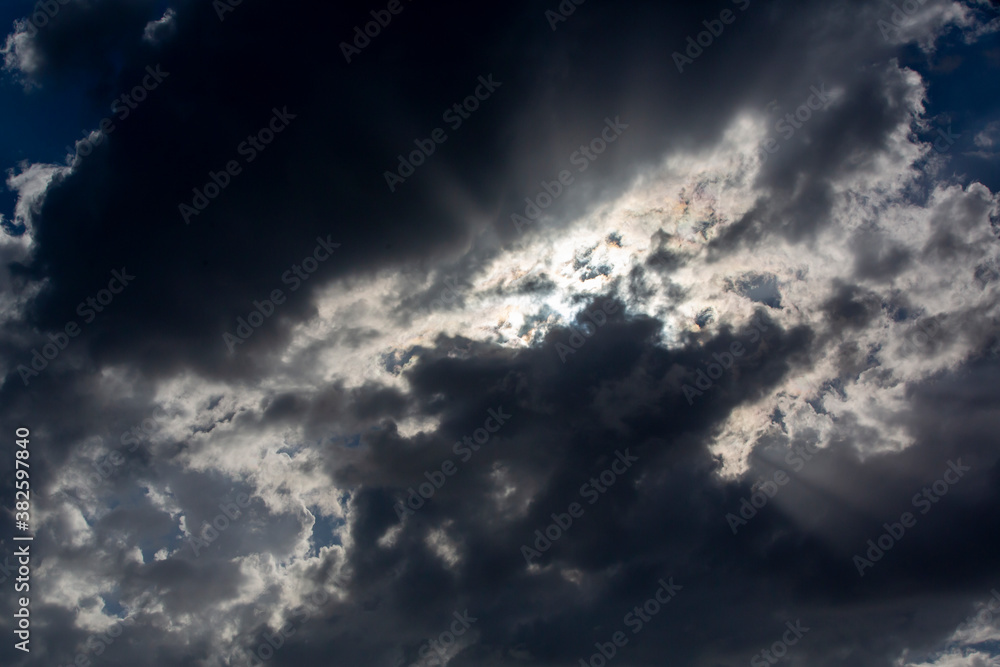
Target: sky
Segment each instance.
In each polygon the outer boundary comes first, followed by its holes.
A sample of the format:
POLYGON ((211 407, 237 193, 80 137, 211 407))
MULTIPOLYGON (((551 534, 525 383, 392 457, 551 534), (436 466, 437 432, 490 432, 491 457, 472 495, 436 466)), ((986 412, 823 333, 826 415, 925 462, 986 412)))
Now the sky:
POLYGON ((341 3, 252 0, 11 0, 3 4, 0 228, 0 664, 15 666, 617 666, 1000 667, 1000 654, 1000 99, 1000 3, 990 0, 726 0, 668 3, 555 0, 460 3, 399 0, 341 3))

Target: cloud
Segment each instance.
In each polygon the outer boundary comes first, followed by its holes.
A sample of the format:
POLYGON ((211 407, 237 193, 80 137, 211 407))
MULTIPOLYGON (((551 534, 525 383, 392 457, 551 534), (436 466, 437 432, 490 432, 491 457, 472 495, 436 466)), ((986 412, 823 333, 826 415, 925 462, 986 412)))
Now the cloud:
POLYGON ((143 40, 155 44, 161 43, 172 37, 176 34, 176 13, 172 8, 168 8, 160 19, 148 22, 143 31, 143 40))
MULTIPOLYGON (((719 13, 696 4, 674 8, 583 5, 553 35, 542 7, 520 2, 481 12, 449 6, 409 8, 349 64, 330 59, 371 11, 242 3, 221 22, 210 4, 69 4, 37 36, 8 37, 8 68, 46 88, 80 80, 88 98, 114 99, 158 62, 171 76, 91 152, 63 166, 25 163, 7 179, 19 200, 0 240, 5 290, 0 305, 4 422, 30 426, 38 552, 32 611, 46 639, 28 659, 1 648, 10 664, 66 664, 83 652, 95 662, 236 665, 267 645, 271 664, 412 664, 465 611, 479 619, 445 654, 448 665, 577 664, 669 576, 685 587, 656 620, 656 632, 631 638, 621 663, 743 664, 780 637, 787 621, 803 620, 810 634, 787 653, 793 665, 988 665, 995 660, 993 625, 968 622, 995 584, 1000 197, 986 183, 951 173, 949 158, 921 140, 933 85, 925 66, 956 28, 969 36, 989 25, 986 5, 929 1, 894 40, 879 34, 885 5, 854 1, 754 3, 681 78, 670 55, 719 13), (504 85, 394 193, 382 175, 490 72, 504 85), (16 370, 123 267, 138 277, 26 386, 16 370), (861 578, 852 559, 906 510, 916 513, 916 525, 861 578), (584 514, 529 566, 520 550, 574 501, 584 514), (564 169, 574 180, 521 234, 510 221, 564 169), (232 354, 223 338, 279 288, 287 299, 232 354), (177 210, 234 160, 242 168, 189 225, 177 210), (924 514, 913 500, 959 458, 971 470, 924 514), (449 461, 457 468, 418 511, 402 515, 394 508, 449 461), (780 471, 789 479, 734 532, 730 519, 780 471), (572 161, 618 116, 629 128, 594 160, 572 161), (276 107, 297 117, 249 160, 241 147, 262 136, 276 107), (639 461, 611 484, 601 476, 626 449, 639 461), (493 410, 511 418, 482 444, 474 438, 493 410), (318 237, 341 246, 310 272, 318 237), (89 640, 130 618, 113 643, 89 640), (581 488, 607 484, 591 505, 581 488), (819 89, 829 104, 808 106, 819 89)), ((975 145, 991 149, 986 129, 975 145)))

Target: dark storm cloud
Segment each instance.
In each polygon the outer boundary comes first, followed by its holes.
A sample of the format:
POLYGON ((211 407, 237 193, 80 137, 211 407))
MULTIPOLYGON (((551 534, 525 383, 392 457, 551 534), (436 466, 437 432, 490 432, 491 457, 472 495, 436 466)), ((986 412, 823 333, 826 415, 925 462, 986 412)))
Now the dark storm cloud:
POLYGON ((854 447, 873 433, 847 424, 831 449, 809 456, 808 438, 793 440, 779 435, 759 444, 745 482, 721 483, 714 476, 717 464, 703 446, 714 423, 761 388, 807 365, 808 332, 767 331, 759 357, 742 361, 735 373, 691 407, 671 372, 680 366, 689 375, 714 353, 730 349, 731 333, 670 354, 656 347, 654 323, 618 317, 596 334, 566 367, 553 363, 557 334, 538 350, 514 352, 480 350, 467 361, 432 355, 407 374, 414 397, 441 395, 446 414, 431 401, 420 408, 443 417, 439 431, 408 439, 390 432, 365 438, 371 448, 345 466, 342 452, 330 453, 335 477, 361 489, 352 502, 352 592, 373 606, 371 616, 340 617, 340 638, 323 642, 322 622, 304 626, 321 646, 276 654, 276 664, 377 651, 382 641, 370 623, 406 629, 414 648, 456 608, 471 609, 483 638, 453 664, 493 664, 514 648, 535 658, 530 664, 572 664, 622 625, 624 614, 653 595, 659 578, 671 576, 685 589, 643 634, 632 636, 622 664, 655 661, 667 653, 679 662, 743 663, 782 633, 784 622, 802 619, 810 634, 795 650, 797 659, 809 664, 889 665, 902 649, 931 649, 971 612, 971 603, 995 584, 992 555, 996 548, 997 457, 989 430, 996 419, 994 365, 944 378, 915 392, 913 412, 902 425, 919 437, 914 448, 862 462, 854 447), (531 574, 519 549, 576 500, 586 511, 537 561, 556 568, 531 574), (861 578, 852 559, 909 509, 918 523, 861 578), (480 425, 489 407, 502 407, 512 417, 475 456, 461 463, 451 445, 480 425), (421 508, 401 521, 393 506, 449 458, 460 468, 421 508), (791 479, 733 535, 727 514, 738 515, 755 479, 772 479, 779 468, 791 479), (627 450, 640 460, 591 506, 579 493, 580 486, 609 466, 616 450, 627 450), (493 473, 499 469, 534 494, 525 515, 504 513, 493 473), (952 460, 971 469, 939 501, 914 504, 913 496, 940 479, 952 460), (447 566, 426 542, 440 528, 457 543, 461 561, 447 566), (946 422, 929 423, 926 417, 940 408, 955 415, 946 422), (578 586, 559 575, 578 570, 586 583, 578 586), (391 546, 378 543, 385 533, 401 523, 391 546), (616 350, 616 363, 606 363, 610 349, 616 350), (901 625, 918 608, 922 615, 901 625))
MULTIPOLYGON (((284 564, 310 521, 288 481, 258 461, 270 486, 206 548, 153 557, 182 543, 176 512, 194 535, 252 483, 200 467, 212 455, 237 457, 247 434, 299 426, 322 459, 321 473, 349 498, 344 546, 300 576, 304 588, 323 587, 343 563, 348 595, 309 617, 268 662, 274 665, 409 663, 465 609, 478 618, 453 665, 576 664, 619 629, 629 634, 617 664, 745 664, 799 618, 811 630, 788 654, 801 664, 891 666, 903 650, 933 652, 997 581, 997 364, 982 358, 908 388, 909 410, 883 416, 886 425, 916 438, 909 450, 871 455, 883 433, 852 412, 839 419, 829 447, 804 459, 819 433, 788 431, 778 410, 771 431, 748 443, 750 472, 733 481, 720 478, 721 458, 708 449, 729 418, 818 362, 820 347, 837 346, 836 378, 825 392, 843 397, 843 380, 876 368, 875 351, 852 339, 886 309, 907 320, 919 309, 903 295, 885 304, 872 287, 906 270, 915 257, 875 233, 859 235, 841 279, 828 284, 815 325, 783 329, 774 319, 786 300, 779 275, 739 272, 731 291, 756 303, 761 338, 695 397, 684 389, 745 339, 747 321, 720 321, 710 306, 691 317, 699 329, 664 347, 664 322, 634 310, 652 297, 651 285, 690 265, 659 231, 649 268, 629 275, 629 297, 563 361, 559 350, 581 332, 556 326, 536 345, 519 349, 442 333, 433 345, 401 345, 385 352, 380 364, 400 386, 317 378, 314 386, 264 384, 318 367, 319 343, 282 363, 292 328, 318 315, 317 288, 390 274, 432 284, 390 308, 397 325, 417 313, 464 308, 473 277, 519 236, 510 222, 614 117, 629 125, 525 234, 564 228, 673 152, 714 146, 739 112, 768 113, 780 149, 769 156, 756 185, 764 193, 750 212, 711 245, 713 262, 774 237, 810 246, 828 221, 840 182, 876 172, 874 156, 894 152, 894 131, 908 120, 911 85, 886 59, 893 51, 876 26, 887 10, 880 3, 760 1, 664 7, 655 3, 603 4, 590 0, 552 30, 544 12, 557 3, 410 4, 348 64, 336 45, 383 5, 243 2, 220 20, 212 3, 179 3, 170 30, 144 41, 144 27, 164 14, 158 3, 68 4, 31 44, 39 66, 26 74, 42 87, 83 81, 98 116, 155 63, 171 74, 98 146, 53 184, 32 222, 33 255, 11 266, 20 296, 43 286, 0 337, 4 358, 13 360, 0 393, 6 421, 36 424, 38 478, 77 458, 92 470, 88 437, 113 445, 163 401, 156 384, 189 372, 213 388, 193 406, 208 413, 132 454, 94 498, 66 497, 39 538, 53 563, 115 581, 119 600, 143 601, 142 611, 99 664, 187 665, 217 654, 221 627, 250 649, 276 630, 250 603, 281 610, 287 599, 273 579, 256 595, 244 558, 284 564), (123 266, 137 277, 26 389, 13 365, 25 361, 123 266), (861 578, 853 559, 959 458, 971 470, 861 578), (445 122, 442 113, 492 75, 501 85, 392 193, 383 174, 445 122), (670 576, 684 589, 634 636, 622 618, 670 576), (672 56, 727 7, 739 16, 681 74, 672 56), (232 354, 221 337, 279 288, 288 299, 232 354), (575 501, 585 512, 528 568, 521 549, 575 501), (627 450, 639 460, 590 506, 579 490, 627 450), (179 210, 233 159, 242 167, 203 211, 186 221, 179 210), (733 534, 731 515, 781 468, 791 479, 733 534), (398 505, 448 459, 459 468, 418 511, 399 513, 398 505), (839 92, 788 138, 775 125, 823 86, 839 92), (295 292, 283 277, 322 241, 341 245, 295 292), (480 450, 461 461, 455 445, 481 428, 493 409, 511 416, 480 450), (251 163, 239 146, 268 125, 276 110, 294 118, 251 163), (180 634, 181 622, 222 601, 235 603, 196 636, 180 634), (256 409, 227 409, 232 394, 260 392, 256 409), (216 449, 202 436, 225 429, 230 439, 216 449), (169 499, 153 498, 151 488, 170 487, 169 499), (133 388, 124 404, 116 381, 133 388), (416 432, 399 424, 423 418, 416 432), (70 540, 90 530, 93 542, 70 540)), ((90 633, 61 606, 35 607, 48 645, 31 659, 69 662, 90 633)), ((495 289, 540 297, 557 290, 556 273, 540 269, 495 289)), ((977 312, 943 330, 987 341, 996 328, 977 312)), ((333 336, 352 350, 382 333, 345 320, 333 336)), ((613 268, 592 257, 596 246, 578 256, 584 280, 607 275, 613 268)), ((958 227, 983 215, 981 202, 940 212, 958 227)), ((923 252, 946 263, 959 241, 942 233, 923 252)), ((4 645, 0 657, 8 665, 23 657, 4 645)))
POLYGON ((74 77, 79 77, 93 88, 94 96, 90 103, 102 103, 101 95, 107 95, 114 87, 116 73, 113 63, 134 60, 142 55, 136 35, 141 36, 145 26, 155 13, 158 2, 151 0, 100 0, 91 4, 75 0, 57 0, 51 3, 36 3, 33 12, 26 17, 29 21, 27 33, 32 37, 30 51, 32 62, 31 70, 25 77, 29 85, 44 82, 48 85, 68 86, 73 82, 74 77))
MULTIPOLYGON (((113 3, 97 3, 87 14, 127 56, 107 99, 141 79, 145 67, 159 62, 170 75, 73 173, 51 189, 35 223, 38 248, 25 274, 50 281, 31 311, 31 321, 46 331, 65 325, 82 296, 99 288, 104 274, 123 265, 138 276, 136 288, 76 342, 89 356, 107 361, 138 361, 147 373, 164 374, 182 364, 216 376, 246 375, 269 365, 267 350, 287 340, 288 326, 313 312, 309 296, 319 283, 454 252, 471 239, 470 217, 489 218, 501 239, 512 237, 508 217, 560 171, 580 145, 599 135, 605 117, 620 117, 632 128, 569 187, 581 193, 559 199, 566 218, 624 186, 623 179, 668 149, 713 141, 737 108, 782 91, 767 68, 802 39, 803 6, 752 4, 689 71, 678 75, 670 56, 709 16, 704 8, 664 9, 583 6, 553 34, 535 6, 498 5, 473 13, 447 5, 404 12, 349 65, 337 59, 328 42, 363 19, 361 10, 304 5, 240 5, 220 22, 210 5, 184 4, 176 10, 177 39, 154 46, 143 41, 139 22, 160 18, 155 12, 118 14, 113 3), (245 346, 259 365, 230 363, 220 336, 274 289, 288 288, 281 276, 313 248, 314 238, 331 236, 343 249, 245 346), (478 76, 492 73, 502 85, 394 195, 385 189, 382 174, 441 122, 441 112, 473 92, 478 76), (243 168, 201 214, 185 225, 177 210, 233 159, 243 168), (297 117, 250 165, 237 149, 248 136, 266 126, 275 107, 297 117), (268 35, 266 49, 244 39, 245 34, 268 35), (743 54, 734 67, 729 54, 743 54)), ((808 157, 790 143, 766 169, 775 193, 761 219, 780 213, 800 226, 820 223, 828 200, 826 178, 842 169, 843 157, 859 147, 877 148, 899 108, 881 77, 869 72, 851 91, 852 102, 800 131, 814 138, 808 157), (810 183, 793 201, 780 194, 796 178, 793 169, 809 175, 810 183)), ((57 49, 38 37, 37 49, 56 52, 38 78, 46 86, 105 53, 99 43, 60 40, 57 49)), ((845 79, 846 64, 827 74, 818 62, 815 70, 795 77, 784 96, 795 101, 815 82, 845 79)), ((865 37, 853 59, 886 49, 884 42, 865 37)), ((495 252, 496 236, 475 239, 473 257, 495 252)), ((850 17, 839 11, 827 19, 844 22, 850 17)), ((481 265, 468 261, 458 277, 481 265)), ((60 13, 50 27, 63 29, 60 13)))
POLYGON ((880 302, 875 294, 852 285, 836 285, 835 294, 825 303, 825 311, 836 333, 843 329, 857 329, 866 326, 880 309, 880 302))

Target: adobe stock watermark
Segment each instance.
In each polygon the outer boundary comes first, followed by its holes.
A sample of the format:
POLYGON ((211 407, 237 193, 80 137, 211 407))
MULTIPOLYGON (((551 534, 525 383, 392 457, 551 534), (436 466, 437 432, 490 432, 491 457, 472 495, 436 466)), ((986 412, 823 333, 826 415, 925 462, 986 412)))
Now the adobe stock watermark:
POLYGON ((903 0, 901 7, 893 2, 890 6, 893 8, 890 18, 891 23, 879 18, 877 25, 886 42, 891 42, 890 35, 900 36, 902 29, 906 26, 908 19, 913 17, 921 7, 925 4, 927 0, 903 0))
MULTIPOLYGON (((262 301, 253 300, 254 309, 244 318, 238 317, 234 335, 226 331, 221 335, 230 353, 235 353, 236 346, 248 340, 258 328, 264 324, 265 320, 273 315, 277 307, 285 303, 286 297, 281 289, 275 289, 270 294, 270 298, 262 301)), ((294 264, 281 275, 282 284, 290 285, 290 292, 294 292, 318 270, 320 264, 330 258, 334 250, 340 247, 340 243, 331 243, 332 234, 325 239, 317 237, 317 244, 310 255, 305 257, 300 264, 294 264)))
POLYGON ((76 654, 72 662, 64 667, 89 667, 91 659, 86 656, 92 652, 95 658, 101 656, 115 641, 119 637, 123 634, 123 629, 136 621, 134 615, 116 621, 110 628, 99 634, 89 636, 86 642, 87 645, 85 651, 76 654))
MULTIPOLYGON (((409 667, 443 667, 450 658, 451 649, 455 646, 459 638, 465 634, 478 619, 470 615, 469 610, 465 609, 462 613, 453 612, 454 619, 449 626, 448 630, 442 631, 437 637, 426 642, 418 649, 419 660, 410 664, 409 667), (437 655, 431 655, 432 651, 437 655)), ((403 661, 399 660, 396 665, 401 665, 403 661)))
MULTIPOLYGON (((668 581, 658 580, 659 587, 652 596, 640 605, 637 605, 623 617, 623 624, 632 629, 633 635, 638 634, 677 594, 684 587, 673 582, 671 576, 668 581)), ((617 631, 610 636, 610 641, 595 643, 596 652, 587 659, 579 659, 579 667, 604 667, 617 655, 618 650, 628 645, 628 638, 624 631, 617 631)))
MULTIPOLYGON (((715 382, 735 366, 735 361, 745 354, 746 350, 742 342, 734 341, 730 346, 729 352, 713 353, 714 362, 710 362, 703 368, 698 369, 694 386, 683 384, 682 390, 689 404, 692 405, 696 396, 701 396, 715 386, 715 382)), ((752 318, 750 322, 739 334, 741 338, 748 339, 749 344, 755 344, 761 337, 761 333, 769 328, 760 321, 760 312, 752 318)))
POLYGON ((905 357, 915 353, 927 354, 934 350, 933 343, 937 341, 942 331, 942 327, 940 323, 941 317, 924 317, 915 321, 912 327, 904 334, 900 352, 905 357))
POLYGON ((562 0, 557 7, 557 11, 550 10, 546 10, 544 15, 553 31, 556 31, 558 24, 567 21, 570 16, 575 12, 577 7, 583 4, 587 0, 562 0))
POLYGON ((220 22, 224 21, 227 13, 235 11, 235 8, 241 4, 243 0, 213 0, 212 5, 216 12, 220 22))
POLYGON ((33 13, 23 21, 27 35, 32 38, 38 33, 39 29, 44 28, 58 13, 63 5, 69 4, 70 0, 41 0, 34 5, 33 13))
MULTIPOLYGON (((684 66, 693 64, 695 60, 703 54, 705 49, 709 48, 723 33, 726 25, 730 25, 735 22, 737 15, 731 9, 725 9, 720 14, 718 19, 705 20, 701 23, 706 27, 705 31, 699 32, 696 37, 688 36, 685 54, 675 51, 672 56, 679 73, 683 74, 684 66)), ((738 5, 741 11, 745 11, 749 7, 751 0, 730 0, 733 4, 738 5)))
POLYGON ((985 625, 991 623, 994 616, 994 612, 1000 610, 1000 592, 995 588, 990 590, 991 596, 986 602, 980 603, 982 608, 978 612, 967 617, 962 625, 977 623, 981 625, 985 625))
MULTIPOLYGON (((745 525, 776 496, 780 488, 788 484, 790 477, 783 469, 779 468, 773 472, 771 480, 758 481, 753 487, 750 498, 741 497, 738 511, 739 515, 732 513, 726 513, 725 518, 734 535, 738 533, 738 528, 745 525)), ((800 472, 804 467, 806 462, 810 461, 822 450, 810 441, 805 444, 792 447, 785 457, 785 463, 791 466, 795 472, 800 472)))
MULTIPOLYGON (((411 515, 424 506, 426 501, 433 497, 438 489, 443 487, 447 479, 458 472, 458 467, 450 458, 441 463, 440 470, 424 471, 424 477, 429 481, 419 484, 416 490, 412 487, 408 488, 409 495, 405 501, 397 501, 394 506, 397 516, 401 521, 406 515, 411 515)), ((504 412, 502 406, 487 410, 488 416, 481 427, 474 430, 471 436, 465 436, 459 441, 455 442, 452 449, 455 454, 461 456, 461 463, 467 463, 472 457, 474 452, 479 451, 490 439, 512 416, 504 412)))
POLYGON ((359 26, 355 26, 352 44, 343 41, 338 45, 349 65, 352 57, 360 54, 362 49, 366 48, 374 38, 378 36, 384 28, 388 27, 393 17, 401 13, 405 7, 401 4, 400 0, 390 0, 384 10, 371 10, 370 14, 374 20, 364 24, 364 30, 359 26))
POLYGON ((432 311, 444 309, 453 304, 458 300, 460 292, 457 280, 458 276, 455 272, 444 278, 443 282, 445 286, 440 292, 440 296, 430 302, 430 308, 432 311))
MULTIPOLYGON (((542 554, 552 547, 573 524, 575 519, 581 518, 584 513, 584 506, 577 502, 570 503, 564 514, 551 513, 553 523, 542 529, 535 529, 534 549, 523 543, 520 550, 529 567, 533 558, 540 558, 542 554)), ((623 452, 616 449, 615 458, 610 467, 604 470, 597 476, 582 485, 579 491, 579 496, 589 499, 588 504, 592 505, 598 501, 635 462, 639 460, 637 456, 632 456, 627 447, 623 452)))
MULTIPOLYGON (((145 67, 147 74, 143 77, 140 83, 127 92, 115 99, 111 106, 112 113, 118 115, 120 121, 124 121, 147 97, 149 93, 156 89, 171 73, 162 70, 158 63, 154 68, 150 66, 145 67)), ((93 151, 95 147, 103 143, 104 137, 113 133, 117 128, 111 117, 105 117, 100 122, 96 131, 83 131, 84 138, 77 141, 74 149, 65 146, 66 154, 74 154, 83 157, 89 156, 93 151)))
MULTIPOLYGON (((242 173, 243 167, 238 160, 232 159, 218 172, 209 171, 206 184, 200 188, 196 187, 192 189, 193 197, 190 204, 180 203, 177 208, 185 224, 189 224, 191 218, 200 215, 221 193, 231 182, 233 178, 242 173)), ((273 114, 267 125, 254 134, 248 135, 246 139, 237 146, 237 154, 245 158, 247 164, 251 163, 273 142, 277 135, 284 131, 297 115, 289 113, 286 106, 281 109, 272 108, 273 114)))
POLYGON ((796 645, 810 628, 802 626, 801 621, 797 619, 794 624, 789 621, 784 624, 788 628, 783 634, 781 639, 774 642, 769 649, 763 650, 753 656, 750 661, 751 667, 765 667, 775 664, 781 660, 787 655, 789 647, 796 645))
MULTIPOLYGON (((434 128, 427 139, 415 139, 413 143, 417 147, 405 157, 401 154, 397 156, 398 164, 395 171, 384 171, 384 177, 391 192, 395 192, 397 186, 405 182, 436 150, 438 145, 446 142, 449 137, 443 128, 434 128)), ((457 131, 462 125, 479 107, 481 102, 485 102, 503 83, 494 81, 492 72, 486 78, 478 76, 479 83, 471 94, 459 103, 455 103, 442 114, 442 119, 453 131, 457 131)))
MULTIPOLYGON (((815 86, 810 87, 811 95, 792 112, 788 113, 774 124, 775 131, 779 133, 784 141, 790 140, 799 129, 812 119, 814 111, 825 111, 829 108, 830 95, 824 84, 820 84, 819 89, 815 86)), ((768 157, 778 152, 782 144, 776 139, 772 137, 765 140, 757 150, 762 164, 767 161, 768 157)))
POLYGON ((946 131, 943 127, 937 127, 937 136, 932 144, 935 151, 942 154, 949 152, 955 143, 962 135, 952 133, 952 127, 950 123, 946 131))
MULTIPOLYGON (((865 574, 865 570, 871 567, 899 542, 909 528, 916 526, 916 516, 910 512, 904 512, 896 523, 884 523, 885 532, 874 540, 869 539, 867 543, 868 548, 864 555, 868 558, 856 554, 853 558, 853 562, 862 578, 865 574)), ((971 468, 961 464, 960 458, 953 462, 948 460, 948 467, 944 472, 942 477, 923 489, 912 497, 911 502, 914 508, 921 508, 921 514, 927 514, 935 503, 939 502, 948 492, 971 468)))
MULTIPOLYGON (((23 364, 17 365, 17 370, 25 386, 29 386, 30 378, 37 377, 69 345, 70 339, 79 335, 83 331, 75 320, 70 320, 63 326, 63 332, 47 334, 50 342, 43 345, 40 353, 37 348, 33 349, 29 367, 23 364)), ((79 304, 75 312, 83 318, 85 324, 89 324, 113 302, 115 296, 122 293, 131 281, 135 280, 135 276, 128 274, 127 269, 123 266, 121 271, 112 270, 107 289, 100 289, 95 296, 89 297, 79 304)))
POLYGON ((236 498, 235 502, 224 502, 219 504, 220 513, 213 517, 212 522, 204 522, 198 534, 188 538, 188 542, 192 547, 195 557, 199 556, 201 551, 208 548, 215 540, 243 515, 242 511, 250 506, 251 499, 246 493, 240 493, 236 498))
MULTIPOLYGON (((128 452, 133 454, 143 440, 160 429, 160 419, 166 420, 168 414, 158 405, 154 410, 152 415, 146 418, 142 422, 123 432, 119 440, 122 447, 129 446, 128 452), (157 415, 158 410, 162 415, 157 415)), ((106 455, 95 459, 92 465, 97 472, 89 475, 85 478, 89 486, 96 487, 113 475, 121 465, 125 464, 125 458, 116 448, 106 455)))
POLYGON ((555 348, 562 362, 565 363, 569 355, 574 354, 585 345, 587 339, 591 338, 597 330, 608 322, 609 317, 618 311, 618 303, 612 299, 607 299, 601 307, 593 304, 590 309, 583 311, 582 315, 588 319, 590 323, 585 322, 582 326, 570 325, 571 333, 568 340, 569 345, 557 341, 555 348), (591 330, 591 322, 594 326, 591 330))
MULTIPOLYGON (((512 224, 519 233, 523 233, 523 227, 536 222, 547 208, 574 182, 574 178, 569 170, 561 170, 554 181, 547 182, 543 180, 540 184, 542 189, 534 198, 527 197, 523 216, 515 213, 511 215, 512 224)), ((570 155, 569 163, 577 167, 578 173, 582 173, 607 149, 610 144, 614 143, 629 126, 620 122, 620 116, 616 116, 614 120, 605 117, 605 126, 598 135, 570 155)))
MULTIPOLYGON (((292 620, 288 621, 272 632, 264 631, 262 635, 263 640, 252 650, 241 649, 249 658, 246 664, 250 667, 258 667, 271 659, 274 655, 291 637, 297 631, 296 624, 300 627, 312 617, 318 615, 323 608, 332 598, 325 588, 321 588, 309 594, 306 598, 306 604, 302 605, 292 613, 292 620)), ((342 588, 346 587, 347 581, 338 574, 333 577, 333 583, 342 588)), ((234 662, 229 664, 238 664, 234 662)))

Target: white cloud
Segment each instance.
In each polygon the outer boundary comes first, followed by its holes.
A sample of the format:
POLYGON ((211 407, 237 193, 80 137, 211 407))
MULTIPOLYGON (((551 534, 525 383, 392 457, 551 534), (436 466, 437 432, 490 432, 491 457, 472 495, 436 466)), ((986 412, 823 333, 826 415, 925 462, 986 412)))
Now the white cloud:
POLYGON ((168 8, 161 18, 150 22, 144 27, 143 40, 152 44, 160 44, 171 38, 176 32, 176 13, 172 8, 168 8))
POLYGON ((32 27, 27 20, 17 20, 15 24, 15 30, 7 36, 4 46, 0 51, 3 55, 5 70, 19 76, 27 89, 39 86, 34 79, 41 66, 41 55, 35 43, 32 27))
POLYGON ((909 662, 897 664, 901 667, 1000 667, 1000 659, 983 652, 975 650, 953 650, 939 656, 932 662, 913 663, 909 662))

